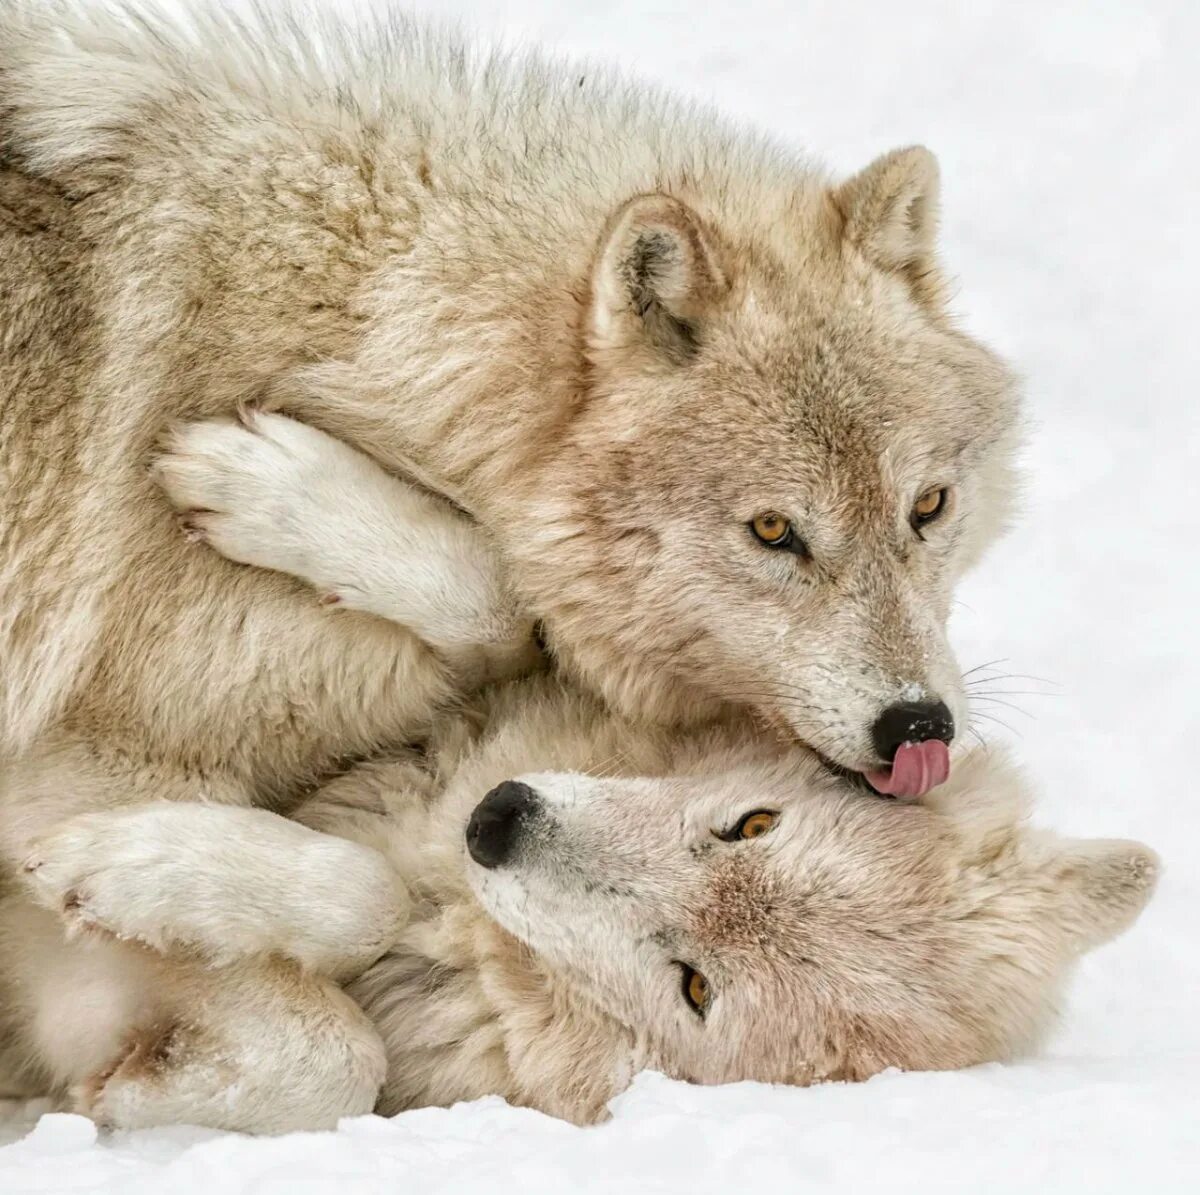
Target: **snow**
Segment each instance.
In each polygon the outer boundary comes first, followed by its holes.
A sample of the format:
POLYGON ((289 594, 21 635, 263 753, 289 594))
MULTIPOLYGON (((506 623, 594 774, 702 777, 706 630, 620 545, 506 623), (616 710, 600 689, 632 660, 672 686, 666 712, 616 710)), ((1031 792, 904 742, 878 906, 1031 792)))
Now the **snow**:
POLYGON ((1127 1062, 1080 1057, 1007 1067, 994 1065, 956 1074, 885 1074, 861 1085, 837 1085, 806 1091, 749 1084, 697 1089, 646 1073, 615 1103, 613 1121, 584 1131, 530 1110, 511 1108, 495 1096, 454 1108, 417 1110, 389 1120, 371 1116, 344 1121, 338 1132, 257 1139, 194 1129, 146 1130, 100 1146, 91 1122, 78 1116, 46 1115, 29 1138, 0 1151, 0 1189, 8 1195, 111 1191, 127 1195, 214 1191, 277 1195, 312 1193, 560 1193, 577 1190, 616 1195, 720 1191, 918 1195, 965 1191, 1118 1192, 1136 1177, 1151 1175, 1155 1193, 1194 1190, 1196 1154, 1193 1125, 1185 1114, 1194 1081, 1184 1059, 1163 1060, 1133 1076, 1127 1062))
MULTIPOLYGON (((487 30, 626 65, 801 144, 845 172, 892 146, 921 140, 938 152, 944 171, 946 258, 962 280, 956 307, 1025 374, 1032 422, 1029 485, 1021 524, 965 587, 953 629, 964 667, 1003 658, 1002 670, 1047 678, 1000 683, 1029 714, 992 707, 1023 734, 1016 746, 1041 786, 1041 819, 1073 833, 1141 837, 1163 853, 1168 873, 1151 908, 1129 935, 1084 963, 1062 1031, 1041 1060, 945 1075, 884 1075, 864 1085, 797 1090, 752 1085, 700 1090, 647 1074, 616 1102, 608 1125, 583 1131, 494 1100, 345 1123, 338 1132, 260 1141, 185 1128, 100 1139, 81 1118, 46 1115, 27 1138, 0 1150, 0 1192, 177 1193, 539 1192, 878 1191, 1194 1191, 1200 1163, 1195 1070, 1200 1061, 1200 953, 1195 930, 1200 816, 1189 765, 1200 737, 1200 582, 1197 472, 1200 468, 1196 268, 1200 268, 1194 66, 1200 42, 1200 7, 1187 0, 1093 0, 955 4, 936 0, 743 0, 721 3, 457 0, 437 8, 487 30)), ((18 1136, 38 1109, 15 1109, 7 1135, 18 1136)))

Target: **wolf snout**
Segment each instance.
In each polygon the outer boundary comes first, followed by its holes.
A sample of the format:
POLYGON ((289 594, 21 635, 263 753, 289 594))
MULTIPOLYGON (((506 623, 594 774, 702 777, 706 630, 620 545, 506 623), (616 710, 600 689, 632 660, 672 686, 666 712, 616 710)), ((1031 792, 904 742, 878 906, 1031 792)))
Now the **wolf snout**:
POLYGON ((872 727, 873 744, 881 759, 890 766, 865 773, 868 783, 880 794, 904 799, 919 798, 946 781, 950 771, 949 744, 956 733, 953 717, 944 702, 902 703, 887 707, 872 727))
POLYGON ((512 857, 524 828, 539 810, 540 800, 533 788, 519 781, 506 780, 488 792, 472 813, 466 829, 466 843, 471 858, 482 867, 492 869, 500 867, 512 857))
POLYGON ((955 728, 953 716, 947 706, 942 701, 898 703, 884 710, 872 727, 872 741, 882 761, 890 764, 903 744, 938 740, 948 745, 954 738, 955 728))

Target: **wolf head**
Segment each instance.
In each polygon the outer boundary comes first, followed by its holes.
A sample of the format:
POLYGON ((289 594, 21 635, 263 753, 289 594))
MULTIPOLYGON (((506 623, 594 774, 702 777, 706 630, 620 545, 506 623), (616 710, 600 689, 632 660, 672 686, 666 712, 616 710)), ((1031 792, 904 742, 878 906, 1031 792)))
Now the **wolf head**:
POLYGON ((938 174, 931 154, 916 148, 889 155, 840 187, 793 194, 778 210, 746 213, 744 200, 703 215, 680 199, 656 193, 631 199, 612 216, 595 258, 582 336, 587 390, 565 436, 537 471, 536 545, 519 562, 557 649, 618 708, 690 718, 730 702, 756 710, 763 720, 843 767, 884 779, 901 743, 951 739, 964 720, 966 701, 944 631, 954 583, 998 531, 1007 513, 1016 410, 1009 374, 989 352, 953 326, 945 311, 933 247, 938 174))
POLYGON ((709 751, 697 754, 697 772, 668 779, 600 779, 568 774, 531 775, 492 790, 468 825, 469 882, 487 914, 525 947, 494 952, 519 972, 539 971, 549 978, 554 1012, 541 1017, 526 980, 514 980, 525 1006, 507 1016, 506 1051, 530 1101, 586 1119, 570 1102, 571 1092, 594 1092, 596 1115, 616 1088, 612 1077, 645 1066, 703 1084, 749 1079, 792 1084, 863 1079, 886 1068, 946 1069, 1006 1058, 1032 1047, 1050 1020, 1061 985, 1076 957, 1131 925, 1153 891, 1157 867, 1155 855, 1137 842, 1063 840, 1025 827, 1020 784, 1004 764, 977 753, 964 758, 953 779, 925 806, 864 799, 799 752, 781 760, 709 751))

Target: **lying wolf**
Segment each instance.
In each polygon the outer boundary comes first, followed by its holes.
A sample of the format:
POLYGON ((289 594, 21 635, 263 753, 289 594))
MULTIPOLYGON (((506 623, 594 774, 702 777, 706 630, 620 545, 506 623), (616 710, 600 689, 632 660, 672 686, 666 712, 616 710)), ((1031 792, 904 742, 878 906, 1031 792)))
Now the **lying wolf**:
MULTIPOLYGON (((78 813, 164 797, 288 809, 292 794, 381 747, 425 732, 431 707, 462 687, 475 646, 492 639, 497 669, 522 650, 530 618, 540 619, 561 668, 634 720, 691 726, 745 715, 888 792, 917 796, 943 778, 966 712, 962 684, 944 632, 953 585, 1000 529, 1010 494, 1016 404, 1007 370, 951 320, 935 255, 937 167, 923 148, 891 153, 836 186, 815 166, 647 89, 532 59, 478 56, 391 13, 358 25, 280 7, 240 19, 207 2, 175 21, 149 5, 7 1, 0 20, 0 852, 17 862, 47 830, 78 813), (187 550, 147 470, 167 423, 225 413, 266 397, 470 511, 496 550, 448 601, 484 611, 464 645, 433 621, 434 591, 400 622, 327 616, 295 581, 187 550), (516 594, 501 592, 497 558, 505 559, 516 594)), ((420 523, 439 516, 434 502, 413 488, 409 513, 420 523)), ((454 569, 422 568, 435 590, 454 569)), ((186 502, 186 468, 178 467, 173 492, 186 502)))
MULTIPOLYGON (((1024 785, 1001 757, 975 751, 923 806, 866 797, 804 749, 762 741, 733 725, 676 733, 621 717, 561 679, 543 675, 504 685, 437 723, 426 751, 361 765, 317 791, 296 815, 311 830, 260 811, 161 803, 79 817, 44 841, 26 867, 47 912, 16 896, 0 906, 0 1039, 19 1044, 21 1063, 49 1086, 75 1085, 77 1108, 126 1128, 178 1120, 261 1132, 331 1125, 340 1114, 442 1104, 492 1093, 583 1124, 604 1116, 606 1103, 643 1067, 704 1084, 743 1079, 799 1084, 865 1078, 885 1068, 948 1068, 1012 1056, 1036 1043, 1075 958, 1129 926, 1150 896, 1158 864, 1137 842, 1064 840, 1026 827, 1024 785), (64 941, 58 919, 99 941, 64 941)), ((234 558, 286 569, 379 615, 412 607, 403 584, 426 552, 397 482, 321 433, 272 415, 192 430, 220 466, 206 478, 207 535, 234 558), (374 526, 346 512, 371 511, 374 526)))

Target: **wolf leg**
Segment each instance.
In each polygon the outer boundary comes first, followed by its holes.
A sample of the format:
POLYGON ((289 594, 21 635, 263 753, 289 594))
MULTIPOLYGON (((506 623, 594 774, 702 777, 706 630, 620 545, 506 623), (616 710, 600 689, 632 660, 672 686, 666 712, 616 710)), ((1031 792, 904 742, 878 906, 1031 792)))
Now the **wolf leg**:
POLYGON ((0 968, 6 998, 0 1017, 5 1040, 3 1063, 28 1080, 24 1093, 67 1095, 76 1109, 112 1127, 133 1128, 173 1123, 191 1123, 238 1131, 265 1132, 333 1127, 338 1117, 371 1111, 386 1068, 382 1044, 367 1018, 332 979, 314 975, 285 960, 242 960, 221 968, 195 960, 162 956, 136 944, 103 937, 84 945, 66 940, 56 917, 14 893, 0 899, 0 968))
POLYGON ((294 575, 317 588, 325 602, 370 613, 405 626, 434 648, 451 654, 483 647, 529 661, 532 626, 518 609, 497 556, 481 529, 443 500, 391 476, 368 457, 320 431, 282 415, 253 412, 238 420, 198 422, 177 428, 156 467, 157 476, 184 518, 185 531, 235 561, 294 575))
POLYGON ((170 980, 173 995, 157 1018, 132 1029, 108 1064, 77 1083, 73 1091, 75 1109, 112 1128, 129 1129, 184 1123, 244 1132, 275 1133, 336 1127, 338 1118, 372 1111, 387 1068, 382 1042, 362 1010, 331 980, 307 974, 291 963, 243 961, 221 969, 174 967, 170 980))
POLYGON ((161 952, 177 947, 193 950, 214 965, 269 953, 295 960, 303 969, 345 980, 357 974, 386 951, 407 920, 409 898, 384 856, 370 847, 315 831, 263 810, 189 803, 156 802, 73 817, 41 839, 23 865, 36 901, 60 915, 71 934, 99 933, 141 943, 161 952))

